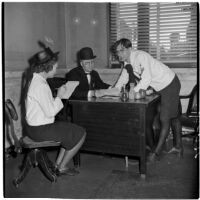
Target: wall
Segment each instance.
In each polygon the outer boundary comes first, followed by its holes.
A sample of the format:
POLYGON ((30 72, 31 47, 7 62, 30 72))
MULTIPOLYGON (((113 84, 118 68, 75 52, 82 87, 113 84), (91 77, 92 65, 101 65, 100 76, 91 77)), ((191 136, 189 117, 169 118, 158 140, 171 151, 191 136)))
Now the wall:
POLYGON ((105 68, 108 64, 108 42, 107 38, 108 14, 107 10, 109 5, 105 3, 38 3, 4 3, 4 9, 5 15, 4 19, 5 55, 5 71, 13 71, 22 70, 26 68, 28 64, 27 61, 35 52, 41 50, 37 43, 38 40, 45 41, 45 38, 50 38, 54 43, 45 43, 55 51, 60 51, 59 58, 59 68, 73 67, 76 66, 77 62, 76 54, 81 47, 89 46, 93 48, 94 52, 97 56, 96 63, 99 68, 105 68))
POLYGON ((41 49, 37 43, 38 39, 39 40, 45 41, 45 37, 49 38, 54 41, 53 45, 50 43, 46 43, 55 51, 60 50, 60 67, 65 66, 66 60, 65 53, 66 49, 64 44, 65 44, 64 12, 64 3, 4 3, 4 11, 5 15, 4 20, 4 31, 5 59, 5 71, 18 71, 25 69, 27 66, 27 62, 28 58, 41 49))
POLYGON ((67 49, 66 53, 67 61, 67 68, 76 66, 77 58, 77 52, 83 47, 89 46, 93 49, 94 53, 97 57, 95 60, 97 68, 105 68, 108 64, 108 39, 107 35, 108 28, 107 30, 108 24, 108 4, 104 3, 65 3, 65 11, 66 9, 65 15, 66 29, 67 45, 66 43, 67 49))

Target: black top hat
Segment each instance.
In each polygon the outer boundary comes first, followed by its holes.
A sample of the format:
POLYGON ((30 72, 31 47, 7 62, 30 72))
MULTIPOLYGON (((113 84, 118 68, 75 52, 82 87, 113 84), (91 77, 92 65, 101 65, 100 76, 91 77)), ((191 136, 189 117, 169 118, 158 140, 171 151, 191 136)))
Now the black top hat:
POLYGON ((93 54, 93 50, 89 47, 84 47, 86 48, 82 48, 79 52, 79 56, 80 60, 88 60, 96 58, 95 54, 94 56, 93 54))
POLYGON ((55 54, 49 47, 45 47, 44 50, 37 53, 32 57, 29 59, 29 63, 32 67, 32 65, 37 65, 44 64, 52 60, 57 60, 58 58, 58 56, 59 52, 55 52, 55 54))

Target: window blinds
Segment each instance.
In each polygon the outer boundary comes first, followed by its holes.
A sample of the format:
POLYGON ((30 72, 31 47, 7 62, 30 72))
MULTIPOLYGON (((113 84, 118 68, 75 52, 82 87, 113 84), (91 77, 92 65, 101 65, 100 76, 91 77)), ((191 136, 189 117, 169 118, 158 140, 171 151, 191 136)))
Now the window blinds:
POLYGON ((131 40, 133 48, 143 50, 151 54, 153 57, 158 59, 165 63, 173 64, 180 63, 187 63, 187 66, 196 66, 197 60, 197 19, 198 3, 192 3, 182 2, 178 3, 173 2, 169 3, 110 3, 110 46, 117 40, 121 38, 127 38, 131 40))

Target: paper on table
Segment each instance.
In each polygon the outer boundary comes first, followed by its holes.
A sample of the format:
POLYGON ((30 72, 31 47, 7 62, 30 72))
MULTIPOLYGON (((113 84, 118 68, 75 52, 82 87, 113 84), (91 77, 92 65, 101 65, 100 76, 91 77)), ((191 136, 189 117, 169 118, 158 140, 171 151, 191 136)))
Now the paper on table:
POLYGON ((97 96, 95 97, 109 98, 118 99, 120 95, 120 90, 117 88, 109 88, 107 89, 103 89, 97 90, 95 94, 97 96))
POLYGON ((120 94, 120 90, 117 88, 109 88, 104 90, 104 95, 102 96, 112 96, 113 98, 113 96, 117 97, 118 96, 119 98, 120 94))
POLYGON ((113 99, 119 99, 119 96, 107 95, 105 95, 100 98, 113 99))
POLYGON ((65 95, 61 98, 64 99, 69 99, 69 98, 72 94, 75 89, 79 84, 79 81, 68 81, 65 85, 66 91, 65 95))

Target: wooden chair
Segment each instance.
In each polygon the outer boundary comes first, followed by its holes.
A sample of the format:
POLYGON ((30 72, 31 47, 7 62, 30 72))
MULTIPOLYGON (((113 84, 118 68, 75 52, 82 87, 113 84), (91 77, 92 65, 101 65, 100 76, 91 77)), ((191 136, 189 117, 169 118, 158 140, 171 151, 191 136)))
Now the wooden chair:
POLYGON ((193 144, 195 152, 195 158, 198 158, 199 156, 199 117, 198 100, 197 101, 198 94, 197 86, 196 84, 189 95, 180 96, 180 99, 189 99, 188 105, 187 109, 185 113, 182 113, 181 117, 182 129, 186 127, 186 131, 182 131, 182 137, 188 137, 193 138, 193 144))
POLYGON ((199 131, 199 113, 198 108, 197 95, 198 97, 197 90, 197 86, 196 84, 189 95, 180 96, 180 99, 189 99, 188 106, 186 112, 181 114, 181 120, 182 126, 184 129, 185 127, 187 131, 183 132, 182 130, 182 137, 192 137, 195 139, 196 136, 197 138, 199 131))
POLYGON ((39 167, 44 174, 51 182, 55 182, 57 178, 55 174, 52 172, 53 164, 48 157, 46 153, 45 148, 55 147, 59 147, 60 146, 60 142, 50 141, 36 142, 34 141, 30 138, 26 136, 19 139, 17 137, 14 130, 14 125, 13 121, 14 121, 18 120, 18 116, 15 108, 11 100, 7 99, 5 103, 5 112, 6 126, 9 126, 10 134, 12 137, 14 141, 15 150, 18 154, 23 152, 25 154, 23 162, 21 171, 17 178, 14 179, 13 182, 16 187, 20 186, 19 185, 23 180, 26 176, 30 169, 33 167, 39 166, 39 167))

